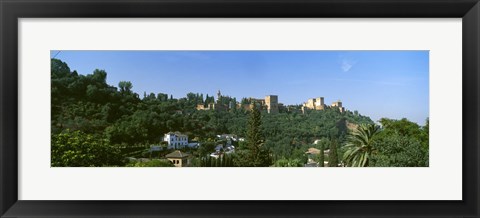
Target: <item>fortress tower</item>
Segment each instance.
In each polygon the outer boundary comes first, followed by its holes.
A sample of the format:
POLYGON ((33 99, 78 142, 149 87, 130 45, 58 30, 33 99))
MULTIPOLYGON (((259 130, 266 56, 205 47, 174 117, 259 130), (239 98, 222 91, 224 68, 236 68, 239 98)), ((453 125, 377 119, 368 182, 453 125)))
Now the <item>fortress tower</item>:
POLYGON ((222 96, 221 95, 220 89, 219 91, 218 89, 217 96, 217 103, 218 103, 222 102, 220 100, 222 96))
POLYGON ((316 100, 316 106, 323 106, 324 104, 324 97, 317 97, 316 100))
POLYGON ((342 103, 339 99, 338 101, 332 103, 332 107, 336 107, 340 110, 339 111, 343 113, 344 111, 345 113, 345 109, 342 105, 342 103))
POLYGON ((339 99, 338 101, 332 103, 332 107, 340 107, 338 108, 342 107, 342 103, 339 99))
POLYGON ((319 97, 315 98, 312 98, 307 100, 303 105, 306 109, 317 110, 321 110, 325 109, 324 98, 325 97, 319 97))
POLYGON ((276 95, 267 95, 265 98, 265 105, 266 103, 268 113, 273 113, 275 114, 279 112, 278 101, 278 96, 276 95))
POLYGON ((312 98, 313 99, 308 99, 306 104, 304 105, 309 109, 314 109, 315 107, 315 105, 316 99, 312 98))
POLYGON ((315 103, 315 110, 321 110, 325 109, 324 98, 325 97, 317 97, 315 103))

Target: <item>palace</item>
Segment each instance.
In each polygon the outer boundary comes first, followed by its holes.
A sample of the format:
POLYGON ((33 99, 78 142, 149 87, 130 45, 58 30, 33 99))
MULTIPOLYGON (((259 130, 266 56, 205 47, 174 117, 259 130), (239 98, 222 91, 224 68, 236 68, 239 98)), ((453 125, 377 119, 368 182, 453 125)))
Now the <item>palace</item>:
MULTIPOLYGON (((265 98, 254 98, 252 97, 243 99, 242 102, 237 102, 228 96, 222 96, 220 90, 217 93, 217 99, 213 104, 212 102, 205 104, 198 104, 196 107, 197 110, 204 110, 227 111, 235 108, 237 109, 252 110, 254 105, 259 106, 262 110, 266 110, 269 114, 276 114, 285 109, 284 104, 278 102, 278 95, 266 95, 265 98)), ((332 103, 331 106, 326 105, 324 101, 324 97, 319 97, 315 98, 307 99, 307 102, 304 102, 301 109, 304 114, 308 110, 323 110, 327 108, 337 108, 341 113, 345 112, 345 108, 342 106, 342 102, 339 100, 332 103)), ((291 110, 287 105, 286 110, 291 110)))
MULTIPOLYGON (((262 109, 266 109, 268 113, 275 114, 279 112, 279 107, 283 106, 283 104, 279 103, 277 95, 268 95, 263 99, 259 99, 250 97, 246 100, 250 103, 244 104, 236 102, 236 108, 238 109, 242 108, 245 110, 252 110, 254 103, 261 107, 262 109)), ((216 103, 209 103, 206 105, 202 104, 198 104, 196 107, 197 110, 207 110, 226 111, 235 107, 235 104, 231 102, 228 104, 222 103, 221 99, 223 99, 220 90, 217 93, 217 98, 216 103)))
MULTIPOLYGON (((319 97, 315 98, 312 98, 307 100, 307 102, 303 103, 302 110, 302 111, 304 114, 306 110, 323 110, 330 106, 325 105, 324 102, 324 97, 319 97)), ((339 109, 339 111, 343 113, 345 110, 346 109, 342 106, 342 102, 339 100, 337 101, 332 103, 330 107, 339 109)))

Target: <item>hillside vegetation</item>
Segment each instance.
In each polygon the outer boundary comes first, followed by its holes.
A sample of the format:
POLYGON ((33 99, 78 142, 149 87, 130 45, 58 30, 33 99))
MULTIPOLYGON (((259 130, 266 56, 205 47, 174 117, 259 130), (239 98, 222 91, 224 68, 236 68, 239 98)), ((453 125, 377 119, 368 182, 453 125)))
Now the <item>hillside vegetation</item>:
MULTIPOLYGON (((286 162, 305 163, 307 158, 304 152, 310 147, 329 149, 332 143, 336 143, 336 158, 345 165, 355 166, 345 154, 348 149, 359 145, 352 142, 353 133, 368 125, 375 126, 370 118, 350 111, 342 112, 334 108, 329 108, 319 111, 310 111, 304 114, 299 110, 284 110, 277 114, 269 114, 258 108, 259 115, 253 115, 256 110, 251 111, 234 108, 228 111, 196 110, 197 104, 207 104, 213 101, 213 97, 199 93, 189 93, 184 97, 176 99, 167 93, 144 93, 140 95, 132 91, 133 85, 130 81, 121 81, 117 87, 106 83, 107 71, 95 70, 92 74, 81 75, 69 68, 67 64, 57 59, 51 59, 51 104, 52 166, 128 166, 127 157, 151 157, 152 153, 146 152, 150 145, 160 144, 164 134, 171 131, 178 131, 188 135, 189 139, 201 142, 202 146, 196 150, 187 150, 198 159, 193 161, 198 166, 207 166, 203 157, 212 151, 212 146, 219 143, 215 136, 222 134, 233 134, 248 139, 243 143, 234 144, 240 149, 231 158, 229 166, 245 166, 249 164, 239 160, 248 160, 249 154, 241 158, 242 151, 252 151, 256 145, 249 142, 252 127, 260 137, 256 143, 262 147, 260 152, 270 159, 260 166, 271 166, 286 162), (258 128, 249 124, 252 119, 259 119, 258 128), (313 145, 317 138, 321 142, 313 145)), ((393 120, 385 118, 381 120, 382 127, 372 137, 371 152, 361 162, 367 158, 366 166, 428 166, 428 123, 423 127, 406 120, 393 120)), ((238 102, 233 98, 224 98, 225 103, 238 102)), ((161 153, 152 155, 160 157, 165 154, 161 153)))

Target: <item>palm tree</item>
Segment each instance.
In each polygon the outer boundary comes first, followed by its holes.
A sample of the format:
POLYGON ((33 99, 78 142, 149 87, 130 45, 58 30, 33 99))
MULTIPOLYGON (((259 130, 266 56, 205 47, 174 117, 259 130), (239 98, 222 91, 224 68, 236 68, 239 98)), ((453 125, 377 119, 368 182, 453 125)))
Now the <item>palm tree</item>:
POLYGON ((347 144, 345 146, 347 149, 343 156, 343 159, 346 165, 346 166, 361 167, 366 167, 368 166, 371 155, 375 150, 374 143, 374 136, 380 131, 380 127, 374 124, 369 124, 367 125, 362 125, 358 126, 355 130, 350 133, 347 140, 347 144))

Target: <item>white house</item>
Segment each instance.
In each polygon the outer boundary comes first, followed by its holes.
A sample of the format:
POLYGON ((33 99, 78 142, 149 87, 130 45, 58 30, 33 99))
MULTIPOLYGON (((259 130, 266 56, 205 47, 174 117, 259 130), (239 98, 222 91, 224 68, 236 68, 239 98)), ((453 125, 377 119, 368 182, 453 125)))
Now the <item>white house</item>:
POLYGON ((168 144, 168 149, 178 149, 183 148, 186 146, 188 146, 188 136, 180 133, 181 132, 170 132, 165 134, 164 139, 168 144))

